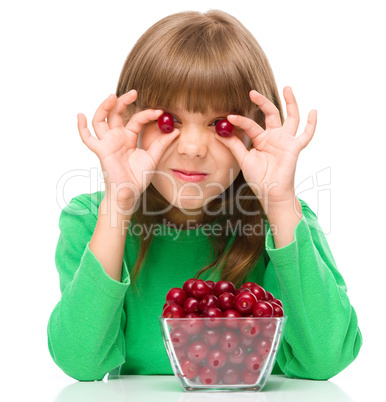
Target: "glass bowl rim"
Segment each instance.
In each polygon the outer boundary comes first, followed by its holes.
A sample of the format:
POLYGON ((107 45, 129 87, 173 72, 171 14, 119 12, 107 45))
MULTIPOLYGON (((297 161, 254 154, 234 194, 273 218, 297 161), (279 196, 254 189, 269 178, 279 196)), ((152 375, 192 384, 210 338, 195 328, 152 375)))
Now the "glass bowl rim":
POLYGON ((159 318, 161 320, 198 320, 196 319, 203 320, 239 320, 252 319, 252 320, 256 319, 261 320, 261 319, 266 320, 273 320, 273 319, 278 321, 285 320, 289 317, 286 315, 279 317, 251 317, 247 316, 239 317, 200 317, 202 316, 196 317, 188 317, 174 318, 176 317, 170 318, 165 318, 160 315, 159 318))

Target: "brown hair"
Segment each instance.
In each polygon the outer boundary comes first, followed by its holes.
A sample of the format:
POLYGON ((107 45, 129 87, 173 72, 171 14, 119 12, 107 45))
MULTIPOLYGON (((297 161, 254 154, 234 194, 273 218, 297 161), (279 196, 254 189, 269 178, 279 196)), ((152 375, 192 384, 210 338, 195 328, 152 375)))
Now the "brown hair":
MULTIPOLYGON (((136 43, 125 61, 119 80, 116 95, 120 96, 132 89, 136 89, 139 97, 127 110, 127 119, 137 109, 153 108, 170 109, 181 107, 190 112, 204 114, 210 109, 216 112, 225 112, 253 116, 254 120, 265 129, 264 115, 258 107, 252 103, 249 97, 250 90, 255 89, 273 102, 278 109, 283 123, 282 108, 273 73, 266 56, 254 37, 236 18, 222 11, 212 10, 205 13, 191 11, 174 14, 164 18, 149 28, 136 43)), ((236 284, 240 284, 264 251, 265 230, 258 236, 236 236, 228 248, 230 238, 224 229, 221 236, 212 239, 212 252, 215 257, 212 263, 198 272, 197 277, 207 270, 220 269, 222 279, 231 281, 236 284)), ((225 206, 226 213, 220 221, 224 223, 229 221, 233 225, 260 225, 264 228, 266 218, 260 203, 245 181, 241 171, 230 187, 222 194, 207 205, 208 211, 218 211, 221 205, 225 206), (237 207, 231 215, 232 194, 241 189, 241 211, 237 207), (244 215, 242 211, 251 212, 244 215)), ((142 214, 142 206, 145 198, 147 210, 158 211, 168 206, 167 202, 154 187, 151 183, 141 197, 140 204, 132 218, 138 224, 152 224, 162 216, 142 214)), ((150 235, 146 240, 142 238, 138 258, 130 276, 134 282, 145 259, 152 237, 150 235)), ((217 219, 213 214, 204 214, 203 224, 210 223, 217 219)))

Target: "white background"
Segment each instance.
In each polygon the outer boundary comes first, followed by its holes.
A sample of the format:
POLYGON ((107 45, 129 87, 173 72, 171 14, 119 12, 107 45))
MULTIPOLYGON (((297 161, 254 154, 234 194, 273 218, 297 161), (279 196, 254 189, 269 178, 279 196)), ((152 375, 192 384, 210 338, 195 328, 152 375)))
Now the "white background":
POLYGON ((15 387, 14 400, 21 400, 20 393, 51 402, 65 385, 75 382, 57 369, 48 352, 46 330, 49 315, 60 297, 58 277, 54 262, 55 247, 59 235, 58 222, 61 209, 74 195, 102 190, 98 159, 81 142, 76 125, 76 114, 83 111, 90 120, 102 100, 115 91, 121 68, 130 49, 141 34, 156 21, 169 14, 188 9, 203 11, 216 8, 232 13, 253 33, 268 56, 281 94, 284 86, 292 85, 301 113, 300 129, 304 128, 308 111, 318 109, 318 124, 314 139, 300 157, 296 179, 299 194, 318 214, 340 271, 345 279, 351 301, 357 312, 364 340, 364 344, 357 360, 344 371, 330 380, 358 401, 381 384, 379 361, 385 358, 384 334, 379 329, 384 326, 383 297, 386 264, 383 255, 385 244, 384 180, 385 172, 385 98, 386 82, 385 41, 386 33, 382 1, 231 1, 197 0, 186 6, 180 1, 163 2, 101 1, 35 1, 10 1, 0 11, 1 67, 1 135, 1 272, 1 365, 3 384, 15 387))

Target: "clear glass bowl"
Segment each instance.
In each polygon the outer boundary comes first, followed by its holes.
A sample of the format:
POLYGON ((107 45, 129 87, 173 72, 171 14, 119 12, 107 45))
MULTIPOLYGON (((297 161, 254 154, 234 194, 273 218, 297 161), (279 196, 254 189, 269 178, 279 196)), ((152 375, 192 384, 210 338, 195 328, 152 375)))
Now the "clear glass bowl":
POLYGON ((259 391, 263 388, 275 362, 276 353, 280 345, 287 316, 278 318, 249 317, 227 318, 165 318, 159 317, 163 341, 174 373, 185 391, 259 391))

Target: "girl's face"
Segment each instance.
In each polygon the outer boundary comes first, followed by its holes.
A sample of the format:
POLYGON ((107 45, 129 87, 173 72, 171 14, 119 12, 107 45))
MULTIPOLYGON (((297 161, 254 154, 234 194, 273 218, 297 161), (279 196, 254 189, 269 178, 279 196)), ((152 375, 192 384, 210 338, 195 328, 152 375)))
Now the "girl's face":
MULTIPOLYGON (((225 118, 228 113, 221 114, 210 112, 205 115, 197 113, 190 113, 183 109, 164 110, 173 115, 175 128, 179 129, 180 133, 165 152, 158 164, 152 180, 152 183, 159 193, 170 203, 182 211, 186 216, 187 220, 199 221, 204 211, 203 207, 208 203, 226 190, 236 178, 240 170, 238 163, 229 149, 215 138, 215 126, 218 120, 225 118), (177 171, 201 173, 206 175, 199 175, 199 180, 189 179, 178 174, 177 171)), ((146 124, 139 137, 138 146, 146 151, 158 135, 168 135, 160 131, 157 121, 146 124)), ((235 127, 234 133, 244 144, 248 148, 250 144, 250 140, 242 130, 235 127)))

